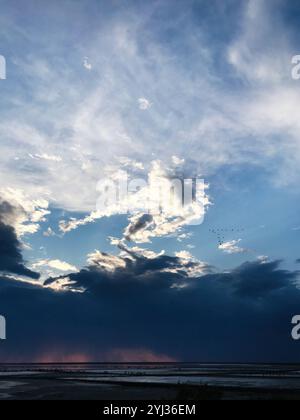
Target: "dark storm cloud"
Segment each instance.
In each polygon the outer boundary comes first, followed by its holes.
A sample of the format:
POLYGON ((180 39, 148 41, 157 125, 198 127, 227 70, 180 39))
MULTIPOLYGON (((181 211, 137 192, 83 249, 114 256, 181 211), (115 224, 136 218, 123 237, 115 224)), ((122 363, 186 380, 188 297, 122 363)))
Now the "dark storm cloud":
MULTIPOLYGON (((299 273, 280 269, 280 262, 249 262, 227 273, 209 273, 197 278, 188 278, 178 258, 160 257, 146 262, 141 258, 135 261, 129 259, 124 266, 111 271, 95 265, 54 281, 69 281, 73 290, 84 290, 83 294, 66 291, 55 292, 50 289, 21 284, 3 279, 0 285, 0 307, 8 320, 9 340, 0 346, 1 359, 18 359, 19 349, 22 348, 22 358, 28 360, 39 360, 40 355, 58 352, 66 354, 85 354, 92 360, 114 359, 117 350, 130 349, 137 351, 147 349, 155 354, 163 354, 178 360, 194 361, 255 362, 265 362, 300 361, 299 344, 291 339, 291 318, 300 311, 300 292, 295 285, 299 273)), ((101 254, 104 259, 110 256, 101 254)), ((53 284, 53 279, 46 283, 53 284)))
MULTIPOLYGON (((95 257, 94 264, 82 270, 78 273, 69 274, 67 277, 71 280, 72 284, 79 289, 83 287, 90 291, 95 286, 95 292, 99 284, 99 279, 101 284, 106 279, 114 283, 125 284, 131 282, 136 286, 140 283, 149 283, 151 287, 160 282, 170 281, 172 286, 174 281, 180 281, 183 283, 188 279, 187 274, 188 271, 196 271, 199 266, 199 262, 195 261, 185 261, 184 264, 180 258, 161 255, 151 259, 138 254, 130 249, 120 245, 120 249, 124 250, 132 258, 126 257, 117 257, 102 253, 95 257), (108 257, 113 270, 107 270, 107 261, 108 257)), ((213 271, 213 267, 203 263, 200 270, 208 273, 213 271)), ((58 280, 57 279, 50 278, 45 283, 46 287, 52 284, 58 280)), ((63 276, 59 279, 63 279, 67 276, 63 276)))
POLYGON ((39 274, 32 271, 25 267, 21 251, 21 245, 17 237, 14 227, 9 225, 8 223, 13 223, 13 221, 17 216, 19 210, 4 201, 0 201, 0 272, 10 273, 29 277, 35 279, 39 279, 39 274))
POLYGON ((280 269, 280 261, 272 261, 274 262, 262 263, 255 262, 249 263, 245 263, 235 270, 234 269, 230 275, 230 280, 236 293, 245 298, 257 299, 277 290, 280 290, 286 288, 288 284, 291 284, 298 279, 299 271, 292 272, 280 269))

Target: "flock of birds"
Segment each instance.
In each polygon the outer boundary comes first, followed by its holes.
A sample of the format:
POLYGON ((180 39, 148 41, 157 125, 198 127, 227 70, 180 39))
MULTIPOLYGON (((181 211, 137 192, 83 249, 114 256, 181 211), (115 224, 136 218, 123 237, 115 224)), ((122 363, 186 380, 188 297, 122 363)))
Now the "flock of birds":
POLYGON ((245 231, 245 229, 243 228, 231 228, 227 229, 221 228, 217 228, 215 229, 209 229, 209 231, 217 236, 218 244, 220 246, 222 246, 226 241, 225 235, 231 233, 231 234, 236 233, 241 233, 245 231))

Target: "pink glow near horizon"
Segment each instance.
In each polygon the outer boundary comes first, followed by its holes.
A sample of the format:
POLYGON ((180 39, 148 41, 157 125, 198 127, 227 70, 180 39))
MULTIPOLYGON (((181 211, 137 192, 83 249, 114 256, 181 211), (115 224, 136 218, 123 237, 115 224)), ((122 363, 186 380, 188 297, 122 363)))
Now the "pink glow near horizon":
POLYGON ((75 363, 104 362, 111 363, 115 362, 126 363, 170 363, 179 361, 174 358, 164 354, 159 354, 147 349, 115 349, 109 352, 102 354, 98 357, 94 357, 86 353, 82 352, 75 353, 53 352, 45 353, 38 357, 33 361, 36 363, 75 363))

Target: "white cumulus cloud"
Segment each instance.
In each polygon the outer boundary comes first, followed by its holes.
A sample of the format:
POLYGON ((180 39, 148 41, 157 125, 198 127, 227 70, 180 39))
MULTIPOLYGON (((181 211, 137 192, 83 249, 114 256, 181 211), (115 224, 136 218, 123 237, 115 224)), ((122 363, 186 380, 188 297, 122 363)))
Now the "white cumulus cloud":
POLYGON ((224 253, 231 254, 239 254, 248 252, 248 250, 244 248, 239 246, 239 244, 241 241, 241 239, 237 240, 234 240, 223 243, 218 247, 220 251, 221 249, 224 253))

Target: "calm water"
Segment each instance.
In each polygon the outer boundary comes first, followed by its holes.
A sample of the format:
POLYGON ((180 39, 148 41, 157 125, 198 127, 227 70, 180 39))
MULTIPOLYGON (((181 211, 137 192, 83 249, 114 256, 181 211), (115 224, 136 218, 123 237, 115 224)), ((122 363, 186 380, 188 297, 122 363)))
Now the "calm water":
POLYGON ((0 380, 9 377, 13 378, 38 376, 42 378, 50 374, 61 376, 69 380, 98 383, 122 383, 122 382, 171 384, 200 384, 215 385, 227 387, 244 387, 259 388, 282 389, 300 389, 300 365, 241 365, 207 364, 52 364, 46 365, 44 364, 20 365, 0 365, 0 380))

